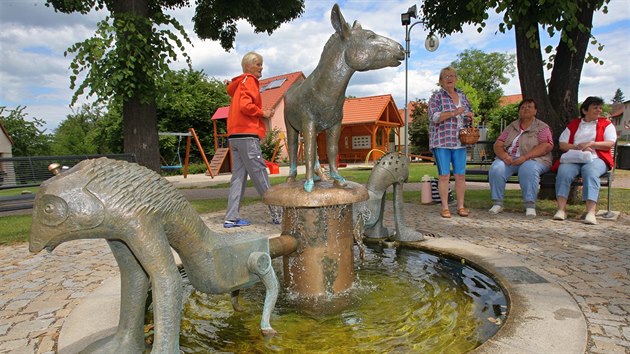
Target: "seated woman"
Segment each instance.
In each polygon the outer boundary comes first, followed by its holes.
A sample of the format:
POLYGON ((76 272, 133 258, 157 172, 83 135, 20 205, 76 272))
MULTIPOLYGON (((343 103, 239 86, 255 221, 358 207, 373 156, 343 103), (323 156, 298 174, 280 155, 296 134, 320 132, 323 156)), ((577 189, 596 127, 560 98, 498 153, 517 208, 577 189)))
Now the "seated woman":
POLYGON ((596 208, 598 200, 600 185, 600 176, 612 168, 613 160, 611 149, 614 145, 617 138, 615 127, 607 118, 601 117, 603 109, 603 100, 598 97, 587 97, 580 107, 581 118, 576 118, 570 122, 559 138, 559 149, 566 152, 561 158, 559 167, 557 172, 555 189, 558 209, 553 218, 555 220, 566 220, 566 214, 565 209, 572 181, 580 174, 582 178, 583 192, 583 199, 586 205, 586 215, 583 223, 597 225, 596 214, 596 208), (574 152, 580 151, 591 153, 585 154, 585 158, 576 157, 570 160, 565 154, 572 150, 577 150, 570 154, 580 156, 574 152))
POLYGON ((536 212, 535 208, 540 178, 540 175, 548 171, 552 164, 552 158, 553 140, 551 130, 547 124, 536 118, 537 108, 534 99, 524 99, 519 105, 519 119, 508 125, 497 139, 494 145, 494 150, 496 157, 489 170, 489 180, 491 191, 491 197, 495 205, 488 211, 492 214, 499 214, 503 209, 503 202, 507 180, 517 172, 522 193, 527 217, 536 217, 536 212))

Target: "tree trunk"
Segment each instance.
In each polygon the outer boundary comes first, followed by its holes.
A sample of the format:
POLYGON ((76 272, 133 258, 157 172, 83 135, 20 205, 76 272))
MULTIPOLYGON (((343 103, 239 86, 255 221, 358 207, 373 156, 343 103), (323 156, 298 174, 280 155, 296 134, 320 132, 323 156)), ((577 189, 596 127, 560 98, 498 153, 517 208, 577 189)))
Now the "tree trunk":
MULTIPOLYGON (((137 92, 131 97, 123 97, 123 127, 124 149, 124 153, 132 153, 136 155, 136 159, 139 164, 160 173, 159 145, 159 141, 157 129, 157 110, 155 100, 141 100, 141 92, 137 92)), ((113 0, 111 11, 114 14, 120 14, 124 13, 133 15, 145 19, 150 17, 148 0, 113 0)), ((151 27, 142 22, 138 21, 136 25, 139 32, 143 33, 146 38, 150 38, 151 27)), ((142 77, 142 80, 149 83, 154 82, 154 78, 150 77, 138 68, 135 75, 142 77)), ((119 43, 133 42, 120 38, 119 43)), ((125 33, 117 33, 121 37, 125 36, 125 33)))
POLYGON ((160 173, 159 146, 159 142, 157 128, 157 120, 156 107, 155 103, 141 103, 139 99, 128 99, 123 104, 123 121, 124 153, 135 153, 137 162, 141 165, 160 173))
POLYGON ((554 109, 547 93, 543 69, 543 62, 540 47, 539 31, 537 25, 533 34, 535 43, 537 43, 537 47, 532 48, 530 44, 530 40, 526 35, 530 28, 528 23, 517 23, 515 26, 515 32, 517 63, 518 71, 522 94, 524 98, 531 98, 536 101, 538 114, 538 118, 546 122, 553 128, 553 123, 557 118, 557 114, 554 109))
POLYGON ((576 28, 570 31, 563 31, 567 38, 573 42, 573 49, 569 48, 565 41, 560 41, 556 51, 554 64, 549 83, 549 97, 558 114, 558 121, 551 127, 554 134, 554 139, 557 140, 569 121, 574 118, 579 117, 578 104, 578 89, 585 56, 591 35, 592 23, 594 12, 594 5, 585 1, 579 2, 580 10, 576 15, 577 21, 585 27, 588 31, 585 33, 576 28))

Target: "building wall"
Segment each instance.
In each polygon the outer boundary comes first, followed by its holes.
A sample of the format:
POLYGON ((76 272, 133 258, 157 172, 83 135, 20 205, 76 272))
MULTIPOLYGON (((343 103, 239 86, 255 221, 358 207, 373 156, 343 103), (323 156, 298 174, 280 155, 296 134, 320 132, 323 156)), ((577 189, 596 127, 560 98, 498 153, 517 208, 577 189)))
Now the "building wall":
POLYGON ((626 141, 630 141, 630 101, 626 101, 624 104, 624 111, 619 125, 617 128, 619 138, 626 141))
MULTIPOLYGON (((14 168, 12 162, 0 162, 0 185, 6 184, 8 180, 15 181, 15 173, 14 168)), ((0 156, 5 158, 12 157, 12 146, 10 141, 0 128, 0 156)))
POLYGON ((0 157, 12 157, 12 146, 9 139, 8 138, 0 128, 0 157))

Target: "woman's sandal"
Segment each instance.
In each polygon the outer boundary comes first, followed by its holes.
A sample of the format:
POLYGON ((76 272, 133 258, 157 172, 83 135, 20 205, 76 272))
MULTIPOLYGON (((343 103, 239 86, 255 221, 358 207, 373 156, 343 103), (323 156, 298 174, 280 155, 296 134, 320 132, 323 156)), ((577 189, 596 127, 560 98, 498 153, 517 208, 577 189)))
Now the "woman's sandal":
POLYGON ((441 217, 446 218, 451 218, 451 214, 449 210, 450 209, 443 209, 440 214, 441 217))
POLYGON ((465 208, 459 208, 457 212, 459 216, 464 217, 470 216, 469 215, 469 210, 465 208))

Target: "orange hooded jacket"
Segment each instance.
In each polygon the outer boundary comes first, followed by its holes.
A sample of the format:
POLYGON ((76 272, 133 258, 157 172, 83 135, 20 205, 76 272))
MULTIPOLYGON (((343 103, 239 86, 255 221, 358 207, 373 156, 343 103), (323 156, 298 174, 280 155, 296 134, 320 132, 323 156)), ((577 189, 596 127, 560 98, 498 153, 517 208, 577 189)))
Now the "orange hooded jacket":
POLYGON ((227 88, 227 92, 232 98, 228 113, 227 124, 227 130, 230 137, 241 135, 242 136, 257 136, 261 139, 264 139, 266 132, 266 127, 263 120, 262 99, 259 90, 259 82, 256 77, 247 73, 245 73, 232 79, 227 88))

